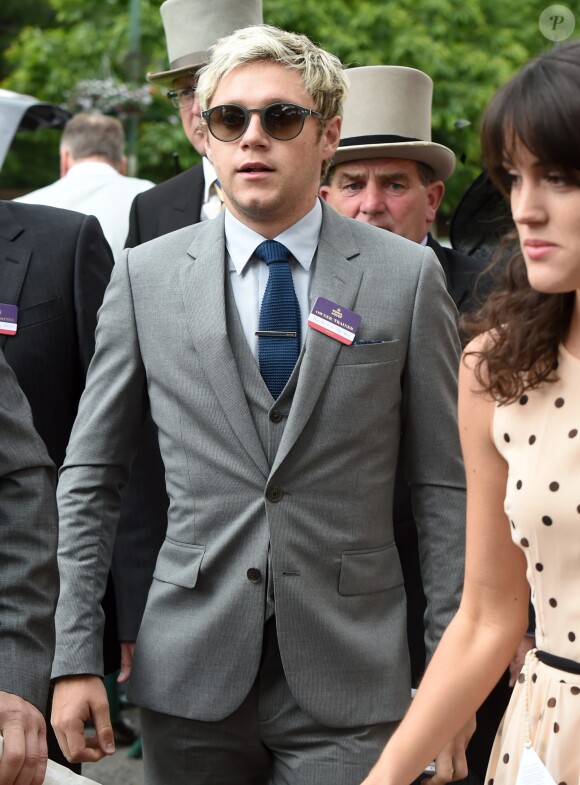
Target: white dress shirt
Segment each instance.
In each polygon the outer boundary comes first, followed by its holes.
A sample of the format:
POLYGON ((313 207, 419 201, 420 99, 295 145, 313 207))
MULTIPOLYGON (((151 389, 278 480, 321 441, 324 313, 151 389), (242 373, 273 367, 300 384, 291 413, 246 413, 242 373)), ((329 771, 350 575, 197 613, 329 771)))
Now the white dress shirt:
POLYGON ((113 167, 107 163, 99 161, 80 161, 70 168, 64 176, 50 185, 32 192, 15 200, 19 202, 44 205, 69 209, 97 217, 113 253, 115 260, 123 249, 128 234, 130 209, 134 198, 140 193, 153 187, 154 183, 147 180, 122 175, 113 167))
MULTIPOLYGON (((258 339, 255 333, 258 329, 260 308, 269 276, 269 270, 266 263, 254 256, 255 249, 266 239, 239 221, 226 208, 225 217, 225 233, 228 267, 236 304, 247 341, 254 357, 258 363, 258 339)), ((299 221, 274 238, 288 248, 293 258, 289 261, 295 290, 300 309, 301 321, 301 345, 304 345, 311 304, 311 293, 313 274, 313 260, 318 245, 322 218, 322 210, 318 198, 313 208, 299 221)))

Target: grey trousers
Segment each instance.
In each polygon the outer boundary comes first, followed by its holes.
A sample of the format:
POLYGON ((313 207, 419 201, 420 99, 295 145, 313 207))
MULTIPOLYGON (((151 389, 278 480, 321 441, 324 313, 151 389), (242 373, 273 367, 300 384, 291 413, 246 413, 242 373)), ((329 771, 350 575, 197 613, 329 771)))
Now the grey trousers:
POLYGON ((219 722, 201 722, 166 715, 141 708, 141 721, 145 785, 360 785, 377 759, 397 723, 349 728, 329 728, 318 724, 298 706, 289 689, 284 674, 278 648, 274 618, 266 623, 262 661, 256 682, 244 702, 232 715, 219 722))

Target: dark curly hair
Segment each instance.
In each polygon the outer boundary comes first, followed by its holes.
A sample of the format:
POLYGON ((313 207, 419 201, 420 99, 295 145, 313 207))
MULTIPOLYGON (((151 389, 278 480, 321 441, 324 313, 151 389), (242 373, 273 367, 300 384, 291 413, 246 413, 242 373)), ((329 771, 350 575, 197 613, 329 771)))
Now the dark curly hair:
MULTIPOLYGON (((497 284, 480 310, 462 320, 462 330, 467 337, 488 331, 489 337, 482 349, 474 353, 477 357, 475 371, 479 384, 502 404, 515 400, 525 391, 556 380, 558 349, 568 332, 576 293, 548 294, 535 291, 529 284, 524 261, 515 232, 504 238, 490 269, 497 284)), ((497 92, 485 112, 481 128, 482 148, 489 174, 496 186, 507 196, 510 188, 504 166, 518 144, 522 144, 544 164, 560 168, 574 185, 580 187, 580 40, 575 40, 536 57, 497 92)))

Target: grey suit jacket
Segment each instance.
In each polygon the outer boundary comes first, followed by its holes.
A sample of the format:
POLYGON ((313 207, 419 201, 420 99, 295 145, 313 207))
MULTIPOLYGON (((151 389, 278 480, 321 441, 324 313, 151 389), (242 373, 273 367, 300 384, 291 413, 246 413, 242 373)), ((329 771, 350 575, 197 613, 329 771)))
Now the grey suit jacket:
POLYGON ((54 644, 54 613, 59 585, 56 556, 57 548, 57 523, 55 493, 55 470, 42 441, 33 428, 30 408, 13 372, 0 350, 0 661, 0 691, 15 693, 45 712, 54 644))
POLYGON ((413 491, 427 591, 430 648, 434 646, 458 604, 463 566, 464 528, 464 479, 456 423, 456 380, 459 352, 454 310, 433 252, 389 233, 338 216, 323 204, 323 221, 315 265, 313 296, 323 296, 363 315, 357 339, 376 342, 347 346, 311 329, 293 376, 296 388, 273 466, 268 464, 246 399, 226 329, 224 217, 181 230, 124 253, 116 265, 99 317, 96 352, 59 483, 61 530, 59 557, 63 587, 57 615, 57 650, 53 674, 100 673, 98 597, 106 577, 118 511, 118 498, 148 403, 158 431, 170 504, 167 535, 159 556, 136 647, 130 694, 138 704, 169 714, 211 721, 226 717, 240 705, 257 675, 261 653, 269 547, 274 586, 279 647, 289 686, 300 705, 323 724, 347 727, 399 718, 409 701, 410 682, 405 623, 405 593, 392 527, 393 486, 401 433, 407 444, 407 478, 413 491), (79 586, 75 577, 81 569, 93 577, 79 586))

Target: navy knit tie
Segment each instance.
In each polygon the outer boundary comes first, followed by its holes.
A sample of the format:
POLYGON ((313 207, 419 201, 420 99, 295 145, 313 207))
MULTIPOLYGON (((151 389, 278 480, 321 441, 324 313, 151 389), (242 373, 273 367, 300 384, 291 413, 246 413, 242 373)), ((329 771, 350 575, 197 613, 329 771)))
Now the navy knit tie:
POLYGON ((258 336, 258 353, 260 372, 274 399, 278 398, 289 378, 298 358, 301 342, 301 329, 299 304, 294 289, 291 270, 288 261, 290 253, 284 245, 276 241, 268 240, 260 244, 255 251, 256 256, 266 262, 269 268, 269 278, 260 309, 258 336))

